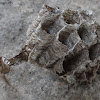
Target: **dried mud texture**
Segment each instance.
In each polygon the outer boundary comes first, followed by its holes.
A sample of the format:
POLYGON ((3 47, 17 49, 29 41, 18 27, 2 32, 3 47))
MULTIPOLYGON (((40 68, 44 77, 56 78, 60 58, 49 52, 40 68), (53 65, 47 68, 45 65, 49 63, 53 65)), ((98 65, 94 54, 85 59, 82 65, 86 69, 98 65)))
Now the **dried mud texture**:
POLYGON ((75 11, 70 9, 62 11, 61 11, 57 8, 53 8, 46 5, 45 4, 41 10, 40 10, 38 18, 36 22, 31 28, 30 26, 27 33, 28 39, 26 46, 28 47, 26 51, 28 51, 29 56, 28 57, 28 61, 31 63, 35 63, 39 64, 39 66, 48 68, 49 69, 57 74, 62 78, 68 82, 68 83, 73 84, 77 82, 81 84, 82 83, 91 83, 92 81, 95 77, 98 71, 99 74, 100 58, 100 27, 96 22, 91 12, 87 11, 75 11))

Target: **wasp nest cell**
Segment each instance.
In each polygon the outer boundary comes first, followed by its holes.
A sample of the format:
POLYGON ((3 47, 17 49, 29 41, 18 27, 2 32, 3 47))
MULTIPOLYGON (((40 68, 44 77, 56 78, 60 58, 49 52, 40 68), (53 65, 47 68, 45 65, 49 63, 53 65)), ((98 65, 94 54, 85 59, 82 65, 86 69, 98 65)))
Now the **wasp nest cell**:
POLYGON ((15 63, 16 59, 22 58, 22 60, 27 60, 31 63, 36 63, 51 70, 69 83, 73 84, 71 83, 77 82, 82 83, 86 82, 87 83, 91 83, 94 78, 99 70, 100 62, 100 27, 96 22, 93 16, 91 11, 75 11, 70 9, 62 11, 61 11, 57 8, 53 8, 46 5, 45 4, 41 10, 40 10, 38 18, 29 28, 27 32, 28 39, 26 43, 24 48, 22 49, 21 53, 12 59, 8 60, 12 63, 11 64, 15 63))

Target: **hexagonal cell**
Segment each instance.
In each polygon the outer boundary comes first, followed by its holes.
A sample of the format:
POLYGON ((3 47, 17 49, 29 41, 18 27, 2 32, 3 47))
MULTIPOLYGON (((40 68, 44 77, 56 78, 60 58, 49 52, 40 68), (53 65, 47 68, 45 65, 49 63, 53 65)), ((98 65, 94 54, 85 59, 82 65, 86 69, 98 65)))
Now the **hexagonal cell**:
POLYGON ((78 42, 80 42, 81 39, 80 38, 77 33, 77 32, 70 34, 68 38, 66 39, 66 43, 68 50, 73 50, 75 46, 76 46, 78 42))
POLYGON ((43 42, 47 39, 45 36, 44 41, 42 39, 41 43, 38 44, 34 46, 34 47, 31 52, 29 56, 29 59, 31 63, 34 63, 34 61, 38 63, 39 65, 47 67, 52 67, 50 66, 57 62, 57 60, 58 60, 66 56, 67 53, 66 46, 62 44, 62 43, 57 40, 51 40, 50 42, 51 37, 47 37, 50 39, 48 40, 47 41, 48 42, 43 42))
POLYGON ((91 60, 95 60, 93 59, 100 57, 100 43, 98 43, 94 45, 89 49, 89 56, 91 60))
POLYGON ((47 33, 52 34, 56 33, 62 28, 58 23, 58 26, 56 22, 59 16, 60 15, 51 15, 53 16, 48 16, 44 19, 41 21, 41 27, 43 31, 44 29, 47 33))
POLYGON ((61 29, 57 34, 57 39, 61 42, 66 45, 66 37, 67 39, 69 35, 74 31, 73 26, 69 26, 67 25, 61 29))
POLYGON ((67 9, 69 10, 65 10, 63 13, 64 21, 68 24, 75 24, 75 23, 79 24, 80 22, 80 20, 78 12, 73 10, 67 9))
POLYGON ((70 72, 73 72, 75 68, 76 68, 82 64, 87 60, 89 60, 89 56, 88 51, 86 48, 82 50, 77 54, 70 56, 72 57, 68 57, 66 56, 64 61, 63 62, 63 66, 64 72, 62 73, 57 73, 59 76, 60 74, 60 76, 70 72))
POLYGON ((89 24, 83 23, 82 23, 79 28, 78 31, 78 33, 81 39, 89 46, 91 46, 91 45, 96 43, 97 41, 96 37, 97 37, 94 30, 91 29, 91 26, 87 25, 89 24))
POLYGON ((76 28, 72 25, 68 25, 66 26, 60 30, 60 32, 58 34, 58 40, 64 44, 65 45, 66 45, 68 50, 73 49, 76 44, 81 40, 77 33, 76 28))
POLYGON ((76 77, 76 78, 80 83, 87 82, 91 83, 94 78, 95 78, 97 71, 99 67, 93 62, 91 60, 87 60, 85 63, 76 69, 74 74, 76 77))

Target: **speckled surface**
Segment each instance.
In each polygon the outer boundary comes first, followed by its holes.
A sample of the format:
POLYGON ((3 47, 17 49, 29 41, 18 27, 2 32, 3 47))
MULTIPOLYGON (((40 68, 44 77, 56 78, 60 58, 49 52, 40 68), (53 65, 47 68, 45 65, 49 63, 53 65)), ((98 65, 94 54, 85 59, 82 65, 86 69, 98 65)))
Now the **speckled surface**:
MULTIPOLYGON (((100 76, 98 75, 91 85, 87 86, 68 86, 66 82, 65 82, 57 76, 48 70, 28 63, 27 61, 16 66, 12 66, 11 71, 7 76, 12 85, 12 87, 6 86, 6 85, 0 78, 0 100, 100 100, 100 76)), ((36 18, 39 11, 44 3, 54 7, 60 7, 60 9, 71 8, 80 9, 80 8, 84 10, 88 9, 93 11, 94 14, 98 23, 100 24, 100 18, 99 20, 100 14, 100 1, 98 0, 62 0, 64 1, 58 0, 0 0, 0 56, 4 56, 8 58, 13 56, 19 53, 19 52, 22 48, 23 47, 27 37, 26 36, 26 32, 28 28, 32 21, 36 18)))

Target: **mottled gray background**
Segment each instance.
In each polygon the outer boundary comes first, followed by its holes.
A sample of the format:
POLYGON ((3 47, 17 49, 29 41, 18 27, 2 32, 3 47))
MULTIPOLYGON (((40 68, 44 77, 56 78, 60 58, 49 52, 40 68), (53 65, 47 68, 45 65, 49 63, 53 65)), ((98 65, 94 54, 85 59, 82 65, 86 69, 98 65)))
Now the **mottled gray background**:
MULTIPOLYGON (((29 63, 25 62, 21 64, 16 66, 12 66, 11 73, 7 74, 7 78, 8 78, 12 85, 12 87, 10 87, 6 86, 4 82, 0 79, 0 100, 100 100, 100 76, 97 76, 93 83, 89 86, 88 87, 82 86, 68 86, 63 80, 59 79, 59 77, 53 74, 46 69, 39 68, 38 66, 30 65, 29 63)), ((22 47, 23 47, 26 40, 26 32, 28 28, 32 21, 36 18, 39 11, 44 3, 49 5, 53 7, 60 7, 60 9, 71 8, 75 9, 92 10, 97 21, 100 25, 100 0, 0 0, 0 56, 3 56, 8 58, 18 54, 22 47)))

